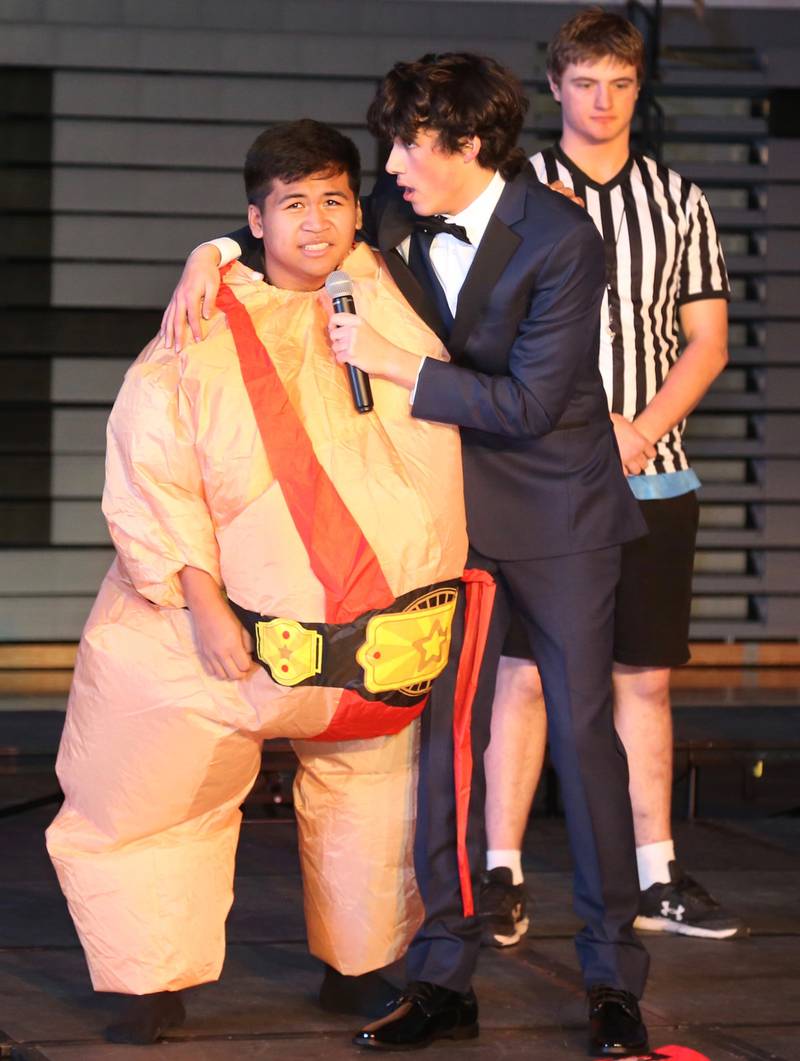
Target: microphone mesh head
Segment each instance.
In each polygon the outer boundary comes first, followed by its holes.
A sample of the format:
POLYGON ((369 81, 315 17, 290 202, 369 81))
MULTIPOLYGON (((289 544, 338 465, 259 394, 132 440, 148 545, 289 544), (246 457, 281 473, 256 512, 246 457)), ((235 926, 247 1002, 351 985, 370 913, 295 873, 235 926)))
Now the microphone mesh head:
POLYGON ((344 296, 353 296, 353 282, 346 272, 339 270, 329 274, 325 282, 325 286, 329 296, 333 299, 344 296))

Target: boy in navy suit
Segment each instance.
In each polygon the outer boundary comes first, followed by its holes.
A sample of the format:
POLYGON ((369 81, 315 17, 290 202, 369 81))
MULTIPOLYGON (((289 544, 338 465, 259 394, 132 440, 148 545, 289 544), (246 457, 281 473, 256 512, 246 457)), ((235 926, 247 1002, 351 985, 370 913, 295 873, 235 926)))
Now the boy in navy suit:
MULTIPOLYGON (((338 314, 329 323, 334 356, 407 389, 414 416, 461 426, 471 564, 486 568, 498 581, 498 601, 473 719, 471 753, 475 768, 467 842, 473 875, 482 867, 483 754, 488 743, 495 673, 511 610, 519 614, 536 655, 547 697, 552 755, 559 772, 575 866, 575 908, 585 922, 576 942, 590 1001, 593 1053, 614 1056, 645 1051, 648 1038, 636 1004, 646 981, 648 957, 632 928, 639 900, 625 754, 613 728, 611 693, 613 605, 622 545, 645 531, 622 471, 598 367, 598 321, 605 284, 603 243, 586 212, 541 185, 516 144, 527 104, 519 80, 491 59, 456 52, 396 65, 383 80, 368 115, 371 131, 392 145, 386 168, 394 182, 383 182, 364 205, 366 238, 382 251, 388 268, 411 305, 445 341, 452 362, 436 363, 393 345, 356 315, 338 314)), ((455 669, 446 671, 423 719, 415 863, 427 918, 407 954, 409 988, 386 1017, 362 1030, 354 1041, 365 1048, 409 1049, 443 1037, 470 1038, 478 1034, 477 1003, 470 986, 480 943, 481 925, 461 896, 455 845, 454 738, 448 696, 455 669)), ((169 332, 188 306, 196 328, 200 295, 213 299, 217 249, 204 247, 195 252, 164 320, 169 332)))

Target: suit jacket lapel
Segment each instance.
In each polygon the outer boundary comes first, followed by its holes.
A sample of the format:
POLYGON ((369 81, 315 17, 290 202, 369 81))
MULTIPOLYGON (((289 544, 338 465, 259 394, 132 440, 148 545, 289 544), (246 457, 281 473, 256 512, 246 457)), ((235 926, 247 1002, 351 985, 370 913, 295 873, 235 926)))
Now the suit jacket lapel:
POLYGON ((446 331, 434 302, 412 273, 396 248, 411 234, 413 223, 413 212, 401 201, 390 198, 381 216, 378 231, 378 247, 386 263, 388 269, 402 293, 415 311, 422 319, 442 340, 446 342, 446 331))
POLYGON ((524 217, 525 198, 527 183, 525 167, 520 175, 506 185, 487 227, 460 292, 454 324, 447 346, 452 356, 458 356, 463 352, 471 331, 483 312, 489 297, 498 280, 521 241, 521 237, 510 228, 524 217))
POLYGON ((445 343, 450 354, 456 357, 463 352, 470 333, 483 311, 493 288, 521 241, 511 227, 524 218, 527 187, 531 179, 536 180, 532 167, 526 165, 519 175, 506 185, 488 225, 460 293, 454 324, 449 340, 434 302, 413 275, 396 249, 413 229, 414 212, 402 199, 390 196, 381 212, 377 236, 378 246, 395 281, 403 294, 420 317, 445 343))

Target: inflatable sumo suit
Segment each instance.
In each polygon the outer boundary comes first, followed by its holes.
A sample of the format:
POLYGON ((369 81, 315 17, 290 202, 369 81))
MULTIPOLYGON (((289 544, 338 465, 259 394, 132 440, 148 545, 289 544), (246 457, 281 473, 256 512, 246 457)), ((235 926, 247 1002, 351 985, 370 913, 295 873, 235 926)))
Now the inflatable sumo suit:
MULTIPOLYGON (((130 368, 110 417, 103 508, 117 552, 83 632, 57 765, 66 802, 47 832, 48 848, 82 943, 95 990, 138 994, 179 989, 218 978, 224 957, 224 923, 232 902, 234 862, 243 802, 260 769, 262 738, 290 737, 300 760, 295 791, 309 944, 313 953, 347 975, 382 967, 404 952, 422 916, 413 870, 415 720, 450 653, 450 623, 459 593, 467 549, 458 430, 412 419, 406 390, 373 379, 374 412, 355 412, 344 370, 334 361, 327 342, 324 295, 269 287, 237 263, 226 270, 205 340, 178 353, 152 342, 130 368), (217 581, 256 643, 259 666, 241 681, 219 680, 203 671, 177 574, 187 565, 205 570, 217 581)), ((444 358, 442 347, 408 307, 370 249, 361 244, 342 264, 354 280, 358 311, 385 337, 421 354, 444 358)), ((466 585, 468 619, 471 588, 486 602, 492 587, 466 585)))

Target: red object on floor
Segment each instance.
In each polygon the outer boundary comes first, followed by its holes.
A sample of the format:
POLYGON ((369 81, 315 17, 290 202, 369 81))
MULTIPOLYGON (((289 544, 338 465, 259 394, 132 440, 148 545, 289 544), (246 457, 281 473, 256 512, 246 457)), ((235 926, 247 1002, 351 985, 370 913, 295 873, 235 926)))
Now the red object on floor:
POLYGON ((658 1048, 647 1054, 629 1058, 628 1061, 711 1061, 710 1058, 691 1048, 678 1045, 669 1045, 658 1048))
POLYGON ((691 1048, 677 1045, 668 1045, 670 1046, 659 1047, 657 1051, 651 1055, 653 1058, 664 1059, 669 1059, 669 1061, 712 1061, 708 1057, 691 1048))

